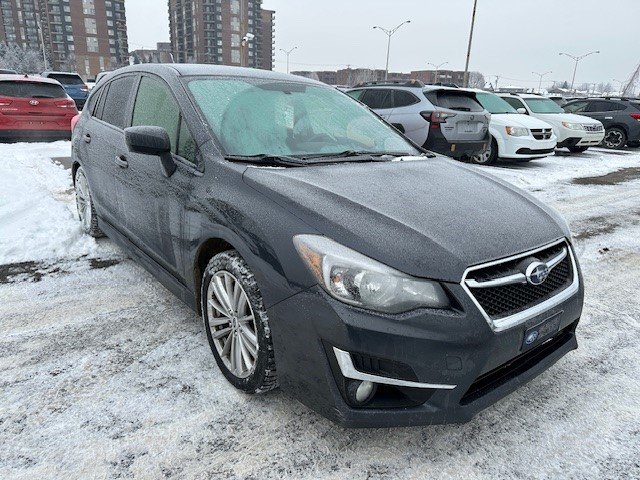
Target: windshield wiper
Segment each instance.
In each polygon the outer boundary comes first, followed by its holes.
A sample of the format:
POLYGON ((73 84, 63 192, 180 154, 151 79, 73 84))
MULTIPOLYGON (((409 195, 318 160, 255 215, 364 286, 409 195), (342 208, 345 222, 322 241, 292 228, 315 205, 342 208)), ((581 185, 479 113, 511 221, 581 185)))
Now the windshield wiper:
POLYGON ((268 166, 304 166, 308 164, 299 158, 282 155, 260 154, 256 155, 228 155, 223 158, 229 161, 234 162, 253 163, 268 166))
POLYGON ((317 159, 344 159, 361 157, 365 157, 368 159, 378 161, 388 161, 381 157, 392 157, 409 156, 408 152, 396 152, 366 151, 346 150, 338 153, 323 153, 305 156, 303 157, 305 160, 310 159, 312 160, 317 159))

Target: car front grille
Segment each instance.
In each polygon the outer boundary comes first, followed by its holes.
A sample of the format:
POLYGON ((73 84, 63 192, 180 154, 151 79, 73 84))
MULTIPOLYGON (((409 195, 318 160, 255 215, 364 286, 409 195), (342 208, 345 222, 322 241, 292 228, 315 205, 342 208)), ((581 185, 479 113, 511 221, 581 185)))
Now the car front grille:
POLYGON ((552 130, 553 129, 550 128, 546 129, 531 129, 532 134, 536 140, 549 140, 552 136, 552 130))
POLYGON ((471 269, 466 276, 464 282, 468 292, 491 321, 498 321, 526 311, 552 298, 574 284, 574 266, 570 248, 565 240, 537 251, 520 255, 502 262, 494 262, 488 266, 471 269), (547 263, 562 256, 564 251, 564 257, 550 269, 548 277, 540 285, 534 285, 526 281, 525 270, 530 264, 537 261, 547 263), (503 279, 515 278, 514 280, 499 284, 503 279))
POLYGON ((599 124, 584 124, 583 126, 586 132, 601 132, 604 130, 603 125, 599 124))

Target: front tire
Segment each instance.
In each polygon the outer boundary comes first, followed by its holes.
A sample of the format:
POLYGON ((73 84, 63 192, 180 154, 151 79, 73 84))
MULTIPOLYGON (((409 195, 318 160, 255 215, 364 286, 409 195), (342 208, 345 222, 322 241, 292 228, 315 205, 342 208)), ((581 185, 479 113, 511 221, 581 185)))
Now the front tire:
POLYGON ((589 147, 587 146, 572 146, 567 149, 572 153, 582 153, 588 150, 589 147))
POLYGON ((244 260, 234 249, 214 256, 207 266, 203 275, 201 297, 203 321, 211 350, 222 373, 232 385, 243 392, 251 394, 264 392, 277 388, 277 380, 274 354, 268 318, 259 289, 253 274, 244 260))
POLYGON ((92 199, 92 197, 86 176, 82 167, 79 167, 75 174, 74 181, 74 185, 76 197, 76 203, 78 214, 84 233, 96 238, 104 236, 98 225, 98 219, 92 199))
POLYGON ((624 147, 627 141, 627 136, 625 132, 621 128, 613 127, 606 130, 605 136, 602 142, 602 146, 609 149, 619 149, 624 147))

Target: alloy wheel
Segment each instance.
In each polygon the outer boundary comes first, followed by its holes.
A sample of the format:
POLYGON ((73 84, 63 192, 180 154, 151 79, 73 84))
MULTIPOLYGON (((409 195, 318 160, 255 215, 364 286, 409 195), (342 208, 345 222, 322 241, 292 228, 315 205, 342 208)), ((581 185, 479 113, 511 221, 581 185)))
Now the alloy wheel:
POLYGON ((92 221, 92 209, 88 183, 85 174, 80 168, 76 174, 75 188, 77 209, 80 221, 84 230, 87 232, 90 230, 92 221))
POLYGON ((625 139, 623 132, 617 129, 613 129, 607 132, 603 142, 607 148, 615 149, 616 148, 621 148, 624 144, 625 139))
POLYGON ((212 276, 207 293, 207 306, 208 320, 211 336, 217 351, 224 364, 233 375, 239 378, 245 378, 251 375, 255 369, 258 356, 259 347, 254 314, 245 291, 237 278, 227 271, 218 271, 212 276))

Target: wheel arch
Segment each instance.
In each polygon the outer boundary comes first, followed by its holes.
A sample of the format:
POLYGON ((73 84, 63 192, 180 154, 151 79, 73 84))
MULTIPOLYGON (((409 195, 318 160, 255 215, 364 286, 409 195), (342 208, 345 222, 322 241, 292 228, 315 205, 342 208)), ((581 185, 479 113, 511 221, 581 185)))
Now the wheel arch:
POLYGON ((193 276, 196 311, 200 315, 202 314, 201 303, 201 297, 202 277, 205 269, 212 258, 218 254, 230 250, 236 250, 242 256, 241 251, 231 243, 225 239, 220 237, 211 237, 201 243, 196 252, 193 265, 193 276))
POLYGON ((77 160, 73 162, 71 170, 72 182, 75 188, 75 179, 76 173, 79 167, 80 167, 80 164, 77 160))
POLYGON ((621 123, 614 123, 605 128, 605 132, 613 128, 617 128, 622 130, 625 134, 627 137, 627 141, 629 136, 629 132, 628 128, 625 124, 621 123))

